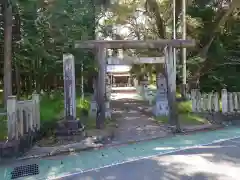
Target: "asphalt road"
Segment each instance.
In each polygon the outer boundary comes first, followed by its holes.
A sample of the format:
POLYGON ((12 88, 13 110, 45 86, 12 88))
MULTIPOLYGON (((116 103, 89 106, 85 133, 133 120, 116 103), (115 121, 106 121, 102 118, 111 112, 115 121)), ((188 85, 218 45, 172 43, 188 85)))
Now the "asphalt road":
POLYGON ((62 178, 60 179, 69 180, 240 180, 240 137, 232 140, 227 140, 219 143, 215 143, 210 145, 193 148, 172 153, 139 160, 122 164, 89 171, 62 178))

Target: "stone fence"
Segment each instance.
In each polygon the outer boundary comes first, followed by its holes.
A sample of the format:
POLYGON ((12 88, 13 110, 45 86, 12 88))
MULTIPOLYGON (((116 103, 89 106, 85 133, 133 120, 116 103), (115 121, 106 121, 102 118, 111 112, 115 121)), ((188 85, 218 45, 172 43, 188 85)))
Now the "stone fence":
POLYGON ((40 129, 40 102, 39 95, 37 94, 33 94, 31 100, 19 101, 16 98, 16 96, 10 96, 7 101, 7 113, 6 111, 7 119, 7 141, 3 142, 0 142, 0 147, 1 155, 0 157, 11 156, 13 156, 25 150, 29 147, 31 147, 40 129))
POLYGON ((10 96, 7 101, 7 110, 8 130, 8 139, 11 140, 17 140, 25 134, 30 132, 34 132, 39 130, 40 128, 40 104, 39 95, 37 94, 33 94, 31 100, 19 101, 17 101, 16 96, 10 96))
POLYGON ((224 114, 233 113, 239 113, 240 111, 240 92, 229 92, 225 89, 224 88, 221 92, 221 94, 216 92, 205 93, 201 93, 198 89, 193 89, 192 91, 191 89, 191 94, 190 98, 192 103, 192 111, 195 112, 199 113, 200 112, 220 112, 224 114))

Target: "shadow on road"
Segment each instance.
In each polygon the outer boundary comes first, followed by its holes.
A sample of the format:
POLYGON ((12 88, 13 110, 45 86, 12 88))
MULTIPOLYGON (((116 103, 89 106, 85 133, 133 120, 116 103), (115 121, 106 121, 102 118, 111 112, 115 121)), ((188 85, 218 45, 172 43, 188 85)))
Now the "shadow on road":
POLYGON ((240 141, 238 138, 236 142, 230 141, 226 141, 221 143, 217 143, 212 145, 199 147, 170 154, 161 156, 157 156, 150 158, 136 161, 92 171, 70 177, 64 179, 71 180, 139 180, 235 180, 239 179, 240 165, 240 141))

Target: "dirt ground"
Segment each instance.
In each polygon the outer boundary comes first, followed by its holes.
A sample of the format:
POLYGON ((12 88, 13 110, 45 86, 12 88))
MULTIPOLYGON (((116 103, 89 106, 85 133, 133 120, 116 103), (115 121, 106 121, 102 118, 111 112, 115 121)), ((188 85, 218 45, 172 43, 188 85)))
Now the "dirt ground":
POLYGON ((153 117, 149 114, 144 113, 141 109, 144 107, 146 108, 148 105, 146 102, 129 98, 125 98, 123 99, 119 99, 111 102, 111 106, 113 110, 113 114, 112 115, 113 119, 115 119, 117 124, 117 128, 115 130, 114 136, 113 143, 121 143, 134 141, 138 141, 142 140, 155 138, 160 137, 164 137, 168 135, 169 135, 168 129, 167 128, 164 124, 160 124, 155 121, 153 117))

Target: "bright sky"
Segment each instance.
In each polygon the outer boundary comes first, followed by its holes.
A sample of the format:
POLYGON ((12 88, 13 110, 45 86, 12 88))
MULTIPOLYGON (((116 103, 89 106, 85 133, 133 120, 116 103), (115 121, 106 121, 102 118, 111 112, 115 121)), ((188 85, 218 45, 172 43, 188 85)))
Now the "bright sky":
MULTIPOLYGON (((114 25, 113 29, 114 29, 117 34, 121 35, 126 37, 127 36, 130 34, 130 30, 128 29, 132 26, 130 24, 126 24, 124 25, 114 25)), ((137 18, 136 20, 137 24, 145 24, 145 19, 146 19, 142 12, 136 12, 136 16, 137 18)), ((102 25, 104 24, 104 20, 113 18, 113 14, 110 12, 106 12, 105 15, 105 17, 103 17, 99 20, 99 24, 102 25)), ((110 39, 108 40, 112 39, 109 37, 105 37, 105 39, 110 39)), ((131 37, 127 37, 133 39, 136 37, 133 36, 131 37)))

